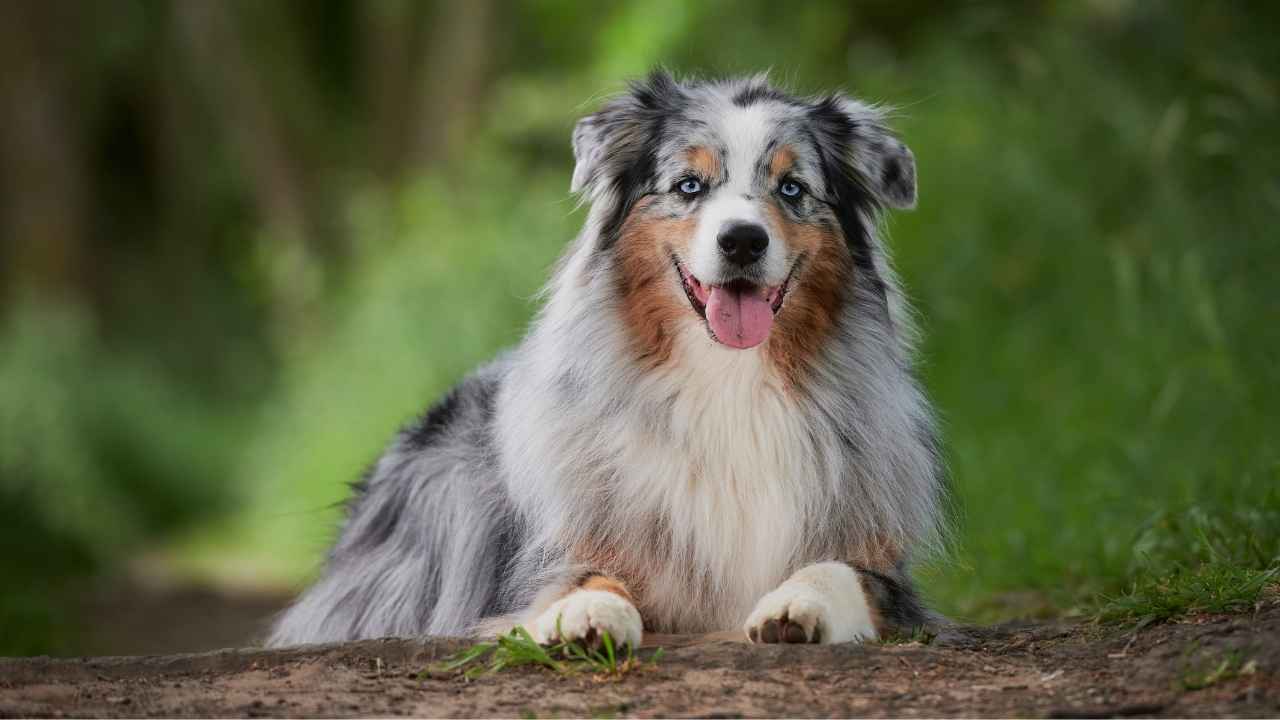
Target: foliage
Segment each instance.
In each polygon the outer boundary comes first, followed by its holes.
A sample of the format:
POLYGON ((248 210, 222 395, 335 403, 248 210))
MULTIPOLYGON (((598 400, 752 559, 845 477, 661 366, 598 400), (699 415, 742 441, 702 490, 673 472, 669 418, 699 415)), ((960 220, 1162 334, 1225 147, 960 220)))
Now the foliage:
POLYGON ((1195 691, 1211 687, 1219 683, 1235 679, 1242 676, 1256 675, 1258 664, 1256 660, 1245 661, 1241 653, 1237 651, 1228 654, 1207 670, 1200 670, 1190 669, 1185 672, 1181 680, 1182 689, 1189 691, 1195 691))
POLYGON ((590 672, 599 677, 616 679, 645 664, 656 665, 662 654, 662 649, 655 650, 642 664, 629 644, 625 646, 626 656, 621 655, 622 648, 616 647, 610 633, 603 631, 599 648, 587 647, 576 641, 560 641, 547 646, 539 645, 523 627, 516 627, 510 633, 499 636, 495 641, 478 643, 430 667, 427 672, 445 674, 458 672, 469 680, 515 667, 532 666, 545 668, 560 674, 590 672))
MULTIPOLYGON (((5 94, 35 87, 52 99, 42 124, 9 123, 2 181, 25 184, 32 167, 62 169, 4 215, 0 289, 0 535, 6 546, 0 607, 0 653, 47 651, 81 581, 158 547, 173 567, 217 581, 293 587, 313 573, 333 532, 346 490, 394 430, 474 366, 517 341, 537 305, 536 291, 583 217, 567 194, 572 121, 653 64, 709 74, 773 69, 773 78, 807 92, 839 87, 899 107, 895 123, 920 161, 920 208, 888 221, 897 263, 925 321, 921 369, 941 412, 959 517, 955 555, 926 562, 922 577, 937 607, 959 619, 988 620, 1029 611, 992 600, 1030 596, 1050 611, 1133 618, 1242 605, 1274 577, 1280 542, 1276 489, 1280 464, 1280 295, 1274 290, 1280 201, 1276 9, 1264 4, 1157 2, 922 3, 624 2, 587 12, 567 0, 498 7, 496 3, 95 3, 57 15, 61 3, 13 2, 0 30, 25 28, 4 71, 44 73, 31 83, 0 83, 5 94), (85 39, 70 52, 55 43, 79 29, 85 39)), ((6 95, 8 107, 46 107, 6 95)))
POLYGON ((58 303, 29 301, 9 313, 0 330, 0 536, 5 549, 0 566, 7 590, 0 597, 0 653, 44 649, 66 621, 64 594, 79 589, 73 581, 100 564, 120 558, 141 541, 215 515, 230 505, 224 491, 235 434, 229 417, 219 414, 215 405, 180 391, 171 379, 141 360, 121 355, 96 344, 80 312, 58 303))
POLYGON ((1280 586, 1280 486, 1273 477, 1221 513, 1213 513, 1197 505, 1180 512, 1161 511, 1142 529, 1134 545, 1135 557, 1129 586, 1118 595, 1101 597, 1095 614, 1102 621, 1137 621, 1144 624, 1191 612, 1248 612, 1269 594, 1274 595, 1280 586))

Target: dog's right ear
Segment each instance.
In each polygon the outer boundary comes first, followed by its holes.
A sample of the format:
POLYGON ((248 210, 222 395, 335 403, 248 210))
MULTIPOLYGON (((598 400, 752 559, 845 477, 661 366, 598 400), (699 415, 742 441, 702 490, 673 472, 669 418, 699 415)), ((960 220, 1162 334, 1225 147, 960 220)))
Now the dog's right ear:
POLYGON ((577 194, 585 189, 601 162, 604 152, 604 144, 598 115, 594 114, 580 119, 575 126, 572 136, 572 145, 575 162, 570 191, 577 194))
POLYGON ((596 197, 598 190, 626 176, 635 175, 634 168, 655 147, 663 118, 675 117, 685 100, 685 92, 677 81, 666 71, 658 69, 643 80, 631 83, 627 91, 609 101, 598 111, 579 120, 573 132, 572 138, 575 166, 570 191, 596 197))

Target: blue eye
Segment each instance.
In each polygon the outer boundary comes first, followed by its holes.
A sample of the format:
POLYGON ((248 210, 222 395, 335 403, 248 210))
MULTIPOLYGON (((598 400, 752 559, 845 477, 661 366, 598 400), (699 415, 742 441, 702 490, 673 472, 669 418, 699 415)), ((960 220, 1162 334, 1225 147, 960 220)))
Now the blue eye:
POLYGON ((695 195, 701 192, 702 188, 702 184, 698 179, 688 178, 680 182, 678 186, 678 190, 685 195, 695 195))
POLYGON ((783 181, 779 187, 779 192, 784 196, 790 198, 796 198, 800 196, 802 192, 802 188, 796 181, 783 181))

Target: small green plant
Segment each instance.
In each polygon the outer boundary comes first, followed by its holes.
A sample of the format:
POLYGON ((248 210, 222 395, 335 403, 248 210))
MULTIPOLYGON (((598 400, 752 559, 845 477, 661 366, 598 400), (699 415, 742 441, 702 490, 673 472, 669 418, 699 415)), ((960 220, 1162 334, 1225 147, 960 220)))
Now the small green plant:
POLYGON ((1139 531, 1134 539, 1135 555, 1129 586, 1121 593, 1100 596, 1095 607, 1095 618, 1102 622, 1136 621, 1145 625, 1187 613, 1208 612, 1214 613, 1247 612, 1273 592, 1280 578, 1280 494, 1272 487, 1245 500, 1211 506, 1194 505, 1177 511, 1168 510, 1157 513, 1139 531))
POLYGON ((1127 591, 1119 595, 1102 597, 1096 619, 1102 622, 1136 621, 1144 625, 1193 612, 1223 613, 1250 611, 1280 579, 1280 565, 1263 570, 1229 565, 1203 565, 1195 569, 1179 567, 1166 574, 1145 574, 1136 579, 1127 591))
POLYGON ((428 672, 441 673, 460 672, 468 680, 520 666, 539 666, 566 675, 585 671, 604 678, 618 678, 644 664, 655 665, 662 654, 662 648, 657 649, 645 663, 637 658, 632 647, 627 645, 624 657, 607 631, 602 633, 599 647, 590 647, 576 641, 561 641, 548 646, 541 645, 522 627, 517 627, 493 641, 478 643, 428 668, 428 672))
POLYGON ((1184 690, 1193 691, 1210 687, 1220 682, 1255 673, 1257 668, 1256 660, 1244 661, 1240 652, 1235 651, 1222 658, 1217 664, 1207 671, 1200 671, 1190 670, 1183 674, 1181 683, 1184 690))
POLYGON ((931 644, 936 637, 936 633, 922 626, 917 626, 908 631, 900 631, 889 634, 879 640, 879 644, 884 645, 898 645, 914 643, 925 645, 931 644))

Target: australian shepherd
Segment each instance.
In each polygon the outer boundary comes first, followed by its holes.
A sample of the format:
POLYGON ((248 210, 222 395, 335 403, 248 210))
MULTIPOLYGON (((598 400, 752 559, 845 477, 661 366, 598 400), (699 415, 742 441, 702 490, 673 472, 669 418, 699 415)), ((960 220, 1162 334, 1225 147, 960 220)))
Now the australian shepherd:
POLYGON ((283 645, 387 636, 468 635, 524 626, 540 643, 574 639, 597 644, 606 630, 617 642, 638 645, 644 632, 688 633, 735 630, 757 643, 834 643, 873 639, 915 628, 932 619, 913 588, 908 567, 939 542, 942 474, 932 410, 913 373, 913 322, 877 227, 883 210, 916 204, 916 172, 912 152, 888 129, 882 110, 841 94, 802 99, 774 88, 762 77, 716 81, 679 80, 658 71, 578 122, 571 138, 576 162, 571 187, 591 207, 583 230, 565 252, 547 288, 545 304, 520 346, 472 374, 395 438, 355 490, 344 525, 322 575, 278 621, 269 643, 283 645))

